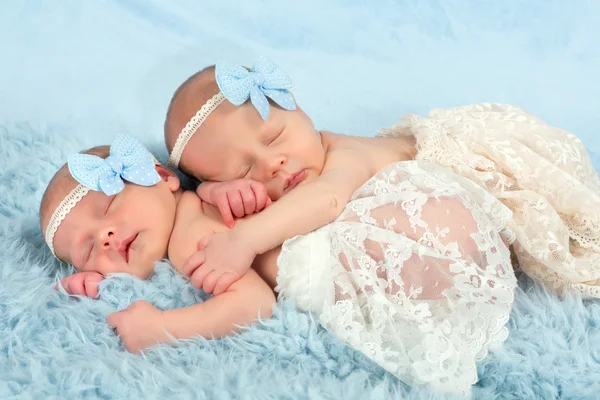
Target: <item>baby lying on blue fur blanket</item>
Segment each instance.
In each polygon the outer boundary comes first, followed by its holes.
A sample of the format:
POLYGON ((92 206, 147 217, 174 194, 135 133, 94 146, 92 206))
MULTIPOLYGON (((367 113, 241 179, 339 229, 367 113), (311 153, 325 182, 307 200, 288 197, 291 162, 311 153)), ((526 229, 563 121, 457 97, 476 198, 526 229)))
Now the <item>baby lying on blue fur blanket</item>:
POLYGON ((490 347, 504 342, 516 284, 511 259, 511 248, 525 272, 558 290, 573 288, 588 296, 600 296, 596 263, 599 225, 600 184, 579 140, 561 129, 553 128, 518 107, 488 104, 432 111, 428 118, 410 116, 379 138, 358 138, 316 130, 288 91, 288 78, 272 63, 262 59, 252 70, 225 63, 203 70, 186 81, 173 97, 164 130, 171 163, 198 178, 213 180, 199 186, 198 193, 182 191, 176 174, 156 162, 150 153, 133 138, 121 135, 111 147, 102 146, 71 157, 52 179, 42 200, 40 218, 48 246, 57 257, 82 271, 62 281, 70 293, 97 295, 93 285, 109 273, 126 272, 147 279, 155 261, 168 257, 176 269, 214 297, 190 307, 161 311, 141 300, 107 319, 130 351, 138 351, 158 343, 200 335, 211 339, 225 336, 261 317, 270 317, 276 293, 315 314, 326 329, 410 385, 430 384, 443 391, 466 395, 477 380, 476 362, 486 356, 490 347), (235 216, 248 215, 231 226, 235 195, 244 206, 235 216))

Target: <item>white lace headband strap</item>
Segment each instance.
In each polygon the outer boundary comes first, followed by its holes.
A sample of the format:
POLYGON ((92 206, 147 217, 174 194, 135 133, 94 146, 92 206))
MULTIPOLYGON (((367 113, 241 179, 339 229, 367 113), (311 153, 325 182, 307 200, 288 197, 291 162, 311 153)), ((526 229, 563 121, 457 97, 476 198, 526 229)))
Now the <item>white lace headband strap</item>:
POLYGON ((84 196, 88 193, 90 189, 80 184, 78 184, 61 202, 52 215, 45 231, 45 240, 55 258, 56 256, 53 244, 53 239, 58 228, 67 215, 84 196))
POLYGON ((225 100, 225 96, 220 92, 219 92, 206 102, 201 108, 190 120, 179 134, 168 160, 168 165, 173 167, 178 168, 182 154, 188 142, 194 134, 212 112, 225 100))

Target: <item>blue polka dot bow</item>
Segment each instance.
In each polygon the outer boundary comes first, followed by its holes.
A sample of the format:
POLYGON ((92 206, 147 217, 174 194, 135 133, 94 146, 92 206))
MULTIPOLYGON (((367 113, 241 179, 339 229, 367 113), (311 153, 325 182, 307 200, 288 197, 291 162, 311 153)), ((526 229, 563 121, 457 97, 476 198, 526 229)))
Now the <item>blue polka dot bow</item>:
POLYGON ((296 110, 296 105, 293 96, 287 89, 292 87, 292 80, 268 58, 261 57, 249 71, 242 66, 226 62, 217 63, 215 73, 217 83, 225 98, 238 107, 250 98, 252 103, 263 119, 267 120, 269 113, 269 104, 266 95, 285 110, 296 110))
POLYGON ((137 140, 129 135, 121 134, 115 140, 110 148, 110 155, 105 159, 91 154, 79 154, 71 155, 68 159, 68 167, 71 174, 79 183, 92 190, 101 191, 110 196, 120 193, 124 188, 124 180, 142 186, 152 186, 162 180, 155 169, 154 159, 147 149, 137 140))

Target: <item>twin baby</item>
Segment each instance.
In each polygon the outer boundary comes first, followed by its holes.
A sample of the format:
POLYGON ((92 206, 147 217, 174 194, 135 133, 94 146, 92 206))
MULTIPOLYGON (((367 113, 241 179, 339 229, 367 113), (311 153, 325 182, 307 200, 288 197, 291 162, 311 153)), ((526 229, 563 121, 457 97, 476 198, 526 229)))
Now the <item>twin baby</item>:
POLYGON ((72 156, 52 179, 41 201, 40 220, 47 244, 55 256, 80 271, 61 282, 69 293, 96 297, 98 281, 110 273, 125 272, 146 280, 152 273, 154 262, 166 258, 198 288, 215 295, 205 302, 184 308, 160 311, 143 300, 107 317, 128 350, 136 352, 174 338, 201 336, 214 339, 235 332, 238 327, 271 315, 276 296, 293 299, 299 308, 314 313, 323 327, 409 385, 427 384, 445 392, 468 395, 477 378, 477 362, 487 355, 489 347, 504 342, 516 284, 513 259, 526 274, 557 291, 576 290, 588 297, 600 297, 600 182, 580 141, 570 133, 548 125, 519 107, 494 103, 432 110, 426 118, 408 114, 399 124, 375 137, 355 137, 318 130, 290 93, 291 79, 271 61, 262 57, 251 69, 224 62, 197 72, 179 87, 172 98, 164 127, 170 165, 201 181, 197 193, 182 190, 177 174, 161 164, 136 140, 123 134, 110 146, 100 146, 72 156))
POLYGON ((125 272, 146 280, 152 274, 154 261, 167 257, 178 271, 190 277, 194 286, 216 295, 208 301, 185 309, 160 311, 145 302, 137 302, 124 311, 111 315, 108 320, 121 337, 127 350, 137 351, 168 339, 167 332, 178 339, 192 336, 221 337, 258 318, 270 316, 277 282, 277 256, 285 239, 310 232, 333 221, 341 213, 355 190, 381 169, 391 163, 411 159, 415 150, 412 138, 358 138, 316 130, 310 118, 296 104, 288 90, 291 80, 270 61, 263 58, 251 70, 224 62, 205 69, 186 80, 173 96, 165 124, 165 139, 170 152, 169 164, 202 181, 196 193, 182 190, 176 174, 156 161, 135 139, 122 135, 110 146, 100 146, 74 156, 56 173, 44 194, 40 210, 41 225, 48 245, 59 259, 73 265, 80 272, 65 279, 61 284, 72 294, 97 295, 97 283, 108 273, 125 272), (232 213, 237 217, 256 214, 233 225, 232 213))

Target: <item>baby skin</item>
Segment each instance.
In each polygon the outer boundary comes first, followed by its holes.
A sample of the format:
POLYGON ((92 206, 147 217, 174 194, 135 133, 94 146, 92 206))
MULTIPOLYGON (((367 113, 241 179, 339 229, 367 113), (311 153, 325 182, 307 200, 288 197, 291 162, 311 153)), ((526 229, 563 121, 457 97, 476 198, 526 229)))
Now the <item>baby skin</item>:
MULTIPOLYGON (((252 202, 243 196, 217 195, 213 183, 243 178, 263 183, 273 203, 254 218, 241 221, 228 232, 218 232, 202 241, 198 252, 185 262, 184 270, 191 271, 193 283, 208 293, 220 294, 244 275, 257 255, 264 254, 289 238, 310 232, 335 220, 341 213, 355 191, 382 168, 395 162, 413 159, 416 152, 414 136, 409 134, 402 138, 370 138, 349 136, 316 130, 309 116, 298 107, 290 111, 271 104, 267 120, 263 120, 249 100, 238 107, 225 100, 208 117, 191 138, 181 155, 180 168, 197 179, 206 181, 198 187, 198 195, 207 202, 218 206, 226 222, 230 227, 234 216, 252 213, 252 202)), ((208 68, 187 81, 176 93, 171 103, 165 126, 166 146, 172 151, 179 132, 205 101, 218 92, 214 69, 208 68)))
MULTIPOLYGON (((157 344, 171 342, 171 336, 177 339, 191 338, 198 335, 211 339, 223 337, 239 330, 238 326, 250 325, 258 319, 271 317, 275 299, 274 289, 276 285, 277 269, 277 257, 281 247, 277 247, 255 259, 249 271, 220 294, 205 301, 188 307, 161 311, 145 301, 137 301, 125 310, 111 314, 107 321, 116 331, 128 351, 138 352, 157 344)), ((224 223, 217 209, 213 206, 202 201, 194 192, 187 191, 182 193, 178 204, 174 226, 167 250, 167 254, 174 268, 183 275, 190 276, 189 271, 184 270, 184 261, 197 251, 198 239, 219 232, 225 232, 229 229, 224 223)))
MULTIPOLYGON (((82 198, 62 222, 54 237, 54 250, 58 258, 73 265, 79 272, 64 279, 61 284, 70 294, 98 297, 97 283, 110 273, 127 273, 145 280, 152 274, 154 262, 169 257, 177 271, 184 272, 183 261, 196 252, 198 241, 204 236, 228 230, 216 208, 201 201, 194 192, 183 192, 176 174, 161 165, 155 165, 161 180, 156 185, 148 187, 127 183, 121 192, 112 196, 92 191, 82 198)), ((108 322, 121 338, 127 350, 137 352, 159 343, 170 341, 170 336, 180 339, 199 335, 209 338, 218 338, 236 331, 238 326, 248 325, 257 319, 270 317, 275 299, 273 291, 277 274, 276 259, 279 249, 275 250, 255 259, 251 270, 219 296, 189 307, 162 311, 144 301, 137 301, 125 310, 109 315, 108 322)), ((41 225, 44 230, 50 219, 49 214, 77 184, 65 166, 56 173, 43 197, 40 212, 41 225)), ((109 146, 100 146, 87 152, 105 158, 108 154, 109 146)))

